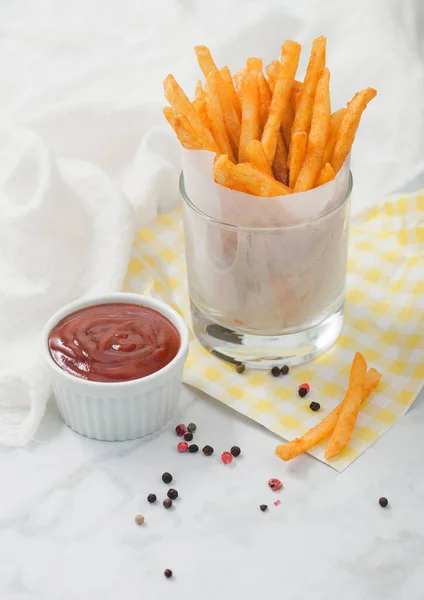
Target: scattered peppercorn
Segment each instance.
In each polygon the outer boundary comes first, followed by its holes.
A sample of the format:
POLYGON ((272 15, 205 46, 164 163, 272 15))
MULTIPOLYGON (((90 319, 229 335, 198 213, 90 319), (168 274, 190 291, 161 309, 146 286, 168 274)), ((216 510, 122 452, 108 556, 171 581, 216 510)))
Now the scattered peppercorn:
POLYGON ((173 574, 171 570, 170 569, 166 569, 164 572, 165 577, 167 578, 171 578, 173 574))
POLYGON ((236 363, 236 372, 240 374, 243 374, 245 372, 246 368, 244 364, 242 363, 236 363))
POLYGON ((154 494, 149 494, 147 498, 147 499, 149 503, 153 503, 156 502, 157 498, 158 497, 154 494))
POLYGON ((174 500, 178 498, 178 492, 176 489, 170 488, 167 493, 168 498, 169 498, 172 500, 174 500))
POLYGON ((260 506, 260 510, 263 512, 265 512, 268 508, 268 506, 264 504, 261 504, 260 506))
POLYGON ((221 456, 221 459, 224 464, 229 464, 233 461, 233 457, 231 453, 227 452, 223 452, 221 456))
POLYGON ((188 442, 193 440, 193 434, 190 432, 188 432, 184 434, 184 440, 188 442))
POLYGON ((280 370, 282 375, 287 375, 289 372, 289 366, 287 365, 283 365, 280 370))
POLYGON ((209 456, 213 454, 214 450, 210 445, 206 445, 203 449, 203 453, 207 456, 209 456))
POLYGON ((198 445, 194 444, 191 444, 188 448, 189 452, 192 453, 197 453, 199 449, 198 445))
POLYGON ((281 504, 281 500, 276 500, 275 502, 274 500, 274 505, 277 506, 279 506, 281 504))
POLYGON ((282 488, 283 486, 282 482, 279 480, 275 478, 271 478, 268 482, 269 487, 274 491, 276 491, 282 488))
POLYGON ((173 479, 172 475, 170 473, 166 472, 162 474, 162 481, 167 484, 171 483, 173 479))
POLYGON ((312 411, 318 411, 321 407, 319 403, 314 401, 312 402, 311 402, 309 406, 312 411))
POLYGON ((379 500, 379 505, 384 508, 388 506, 388 499, 384 497, 381 497, 379 500))
POLYGON ((135 521, 137 525, 141 525, 143 524, 145 519, 143 515, 139 514, 137 514, 134 518, 135 521))
POLYGON ((300 387, 304 387, 306 390, 308 394, 310 390, 310 385, 308 383, 304 383, 299 386, 300 387))
POLYGON ((279 377, 281 373, 280 368, 277 366, 273 366, 271 370, 271 374, 275 377, 279 377))
POLYGON ((233 446, 230 450, 232 456, 237 457, 241 454, 241 449, 237 446, 233 446))
POLYGON ((180 424, 175 427, 176 434, 180 437, 181 437, 186 433, 187 429, 185 425, 184 424, 180 424))
POLYGON ((298 395, 303 398, 304 397, 308 394, 306 387, 301 386, 298 390, 298 395))
POLYGON ((171 499, 169 498, 165 498, 163 501, 163 506, 167 509, 171 508, 173 503, 171 499))
POLYGON ((179 442, 177 446, 178 451, 183 453, 187 451, 189 447, 187 443, 188 442, 179 442))
POLYGON ((196 424, 192 423, 189 423, 187 427, 188 432, 193 433, 195 432, 197 428, 196 424))

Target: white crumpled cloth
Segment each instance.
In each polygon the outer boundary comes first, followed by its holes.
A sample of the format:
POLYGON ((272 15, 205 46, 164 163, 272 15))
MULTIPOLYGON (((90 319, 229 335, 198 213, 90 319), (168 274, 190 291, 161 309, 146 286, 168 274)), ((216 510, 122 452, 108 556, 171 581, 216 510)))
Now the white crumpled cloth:
POLYGON ((421 33, 424 23, 422 0, 379 0, 291 2, 287 1, 225 0, 90 0, 45 0, 41 3, 25 0, 3 3, 0 12, 0 53, 3 62, 0 71, 0 357, 0 445, 23 445, 34 436, 50 393, 40 351, 40 333, 47 318, 62 305, 83 296, 120 289, 125 274, 134 230, 178 202, 179 146, 162 118, 162 79, 171 71, 189 92, 200 75, 192 49, 195 44, 209 44, 218 63, 238 70, 247 56, 260 56, 267 62, 279 55, 281 42, 290 37, 304 44, 301 68, 305 67, 312 38, 323 33, 327 35, 333 109, 344 105, 356 91, 370 85, 378 89, 378 96, 366 111, 351 158, 355 182, 354 206, 356 210, 407 182, 424 169, 422 142, 424 135, 424 50, 421 33))

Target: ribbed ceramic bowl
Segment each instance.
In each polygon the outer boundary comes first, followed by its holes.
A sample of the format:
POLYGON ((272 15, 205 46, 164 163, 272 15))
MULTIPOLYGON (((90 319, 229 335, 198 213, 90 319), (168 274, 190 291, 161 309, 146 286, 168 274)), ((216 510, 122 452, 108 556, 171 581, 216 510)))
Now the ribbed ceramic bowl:
POLYGON ((168 305, 156 299, 135 294, 125 293, 113 293, 72 303, 59 310, 46 323, 43 334, 43 351, 50 373, 54 392, 60 414, 67 425, 77 432, 90 438, 109 441, 122 441, 142 437, 158 430, 168 423, 175 416, 178 406, 181 389, 183 368, 188 352, 188 329, 182 317, 168 305), (167 365, 157 372, 142 378, 123 382, 96 382, 79 378, 61 369, 51 357, 48 344, 49 335, 54 326, 71 313, 83 308, 104 303, 129 303, 149 307, 166 316, 177 328, 181 341, 180 349, 174 359, 167 365))

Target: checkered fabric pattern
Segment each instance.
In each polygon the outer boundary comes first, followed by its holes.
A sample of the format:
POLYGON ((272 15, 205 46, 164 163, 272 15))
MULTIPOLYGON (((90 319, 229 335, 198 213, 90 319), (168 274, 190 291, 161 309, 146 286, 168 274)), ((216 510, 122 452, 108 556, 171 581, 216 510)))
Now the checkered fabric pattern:
MULTIPOLYGON (((257 422, 287 440, 300 436, 330 412, 343 398, 347 385, 351 362, 356 351, 362 352, 369 364, 384 374, 379 387, 362 406, 350 444, 343 452, 328 463, 338 471, 344 470, 400 418, 412 404, 424 381, 424 190, 419 194, 392 198, 360 216, 351 226, 344 332, 336 344, 319 358, 303 367, 292 368, 287 376, 274 378, 264 371, 247 371, 242 375, 204 350, 193 336, 190 343, 190 351, 185 370, 185 382, 201 390, 257 422), (297 389, 302 382, 310 382, 311 391, 306 398, 298 398, 297 389), (321 404, 320 412, 312 412, 308 406, 313 399, 321 404)), ((179 210, 160 216, 151 226, 136 234, 124 290, 158 296, 173 306, 189 320, 189 307, 186 276, 181 214, 179 210)), ((312 455, 324 462, 325 442, 311 450, 312 455)))

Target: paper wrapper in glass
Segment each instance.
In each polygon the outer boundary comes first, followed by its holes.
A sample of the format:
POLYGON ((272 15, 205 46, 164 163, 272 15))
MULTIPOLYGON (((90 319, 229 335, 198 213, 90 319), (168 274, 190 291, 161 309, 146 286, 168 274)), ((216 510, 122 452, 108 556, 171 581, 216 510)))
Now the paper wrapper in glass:
POLYGON ((213 154, 205 151, 189 151, 183 150, 183 165, 185 192, 189 201, 184 204, 184 221, 190 297, 200 310, 225 327, 266 335, 279 334, 313 327, 335 312, 343 303, 346 268, 349 201, 343 202, 349 187, 349 158, 345 163, 334 181, 307 192, 270 198, 259 197, 231 190, 216 184, 213 179, 213 154))

